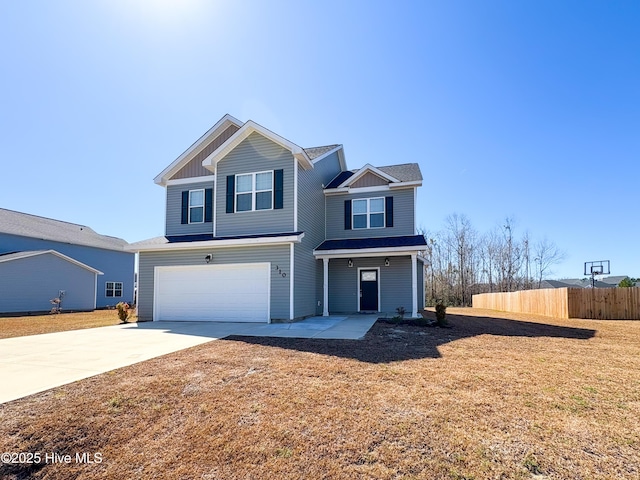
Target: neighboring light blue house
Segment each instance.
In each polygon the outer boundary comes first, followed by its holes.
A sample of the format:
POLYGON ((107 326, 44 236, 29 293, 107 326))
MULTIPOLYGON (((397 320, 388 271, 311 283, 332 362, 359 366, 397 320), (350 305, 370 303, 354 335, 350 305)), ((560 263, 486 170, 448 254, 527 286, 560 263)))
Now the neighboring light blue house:
POLYGON ((0 208, 0 313, 33 312, 50 311, 51 305, 50 300, 57 297, 60 291, 65 291, 62 304, 63 310, 90 310, 114 305, 121 301, 133 302, 134 292, 134 272, 135 254, 124 249, 128 242, 121 239, 98 234, 88 227, 0 208))
POLYGON ((293 320, 320 314, 367 312, 395 313, 396 308, 403 307, 415 318, 424 305, 423 259, 419 254, 427 246, 423 236, 416 234, 416 195, 423 178, 416 163, 376 167, 368 164, 357 170, 347 170, 342 144, 304 149, 252 121, 243 123, 227 114, 194 144, 156 177, 154 182, 166 189, 166 225, 165 236, 131 244, 129 250, 139 252, 138 316, 140 320, 230 321, 268 322, 293 320))

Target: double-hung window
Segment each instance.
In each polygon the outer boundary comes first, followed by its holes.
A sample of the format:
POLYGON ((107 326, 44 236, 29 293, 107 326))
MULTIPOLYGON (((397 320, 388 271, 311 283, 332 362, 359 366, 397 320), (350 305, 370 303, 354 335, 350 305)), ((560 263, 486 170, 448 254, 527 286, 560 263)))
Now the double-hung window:
POLYGON ((198 190, 193 190, 189 191, 189 223, 204 223, 204 205, 205 195, 204 189, 200 189, 198 190))
POLYGON ((354 199, 352 202, 353 229, 383 228, 385 225, 385 197, 378 197, 380 198, 354 199))
POLYGON ((106 282, 106 297, 122 297, 123 286, 123 282, 106 282))
POLYGON ((235 179, 236 212, 259 210, 269 210, 273 208, 273 171, 236 175, 235 179))

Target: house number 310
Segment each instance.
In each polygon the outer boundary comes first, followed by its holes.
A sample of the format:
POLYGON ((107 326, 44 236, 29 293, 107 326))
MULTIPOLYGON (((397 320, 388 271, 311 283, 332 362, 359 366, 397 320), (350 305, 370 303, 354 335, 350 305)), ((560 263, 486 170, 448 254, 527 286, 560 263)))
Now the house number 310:
POLYGON ((286 277, 286 272, 282 271, 278 265, 275 265, 275 269, 282 277, 286 277))

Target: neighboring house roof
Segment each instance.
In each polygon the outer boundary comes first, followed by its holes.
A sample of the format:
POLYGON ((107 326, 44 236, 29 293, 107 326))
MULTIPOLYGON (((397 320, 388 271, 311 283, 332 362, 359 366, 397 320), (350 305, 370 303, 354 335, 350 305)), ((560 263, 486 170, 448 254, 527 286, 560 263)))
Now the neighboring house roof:
POLYGON ((423 235, 412 235, 408 236, 379 237, 356 239, 343 239, 327 240, 321 243, 315 250, 317 251, 340 250, 353 250, 377 248, 412 247, 421 247, 426 246, 426 241, 423 235))
POLYGON ((39 239, 112 250, 123 251, 127 243, 124 239, 98 234, 92 229, 86 226, 0 208, 0 233, 39 239))
POLYGON ((545 288, 574 288, 578 286, 578 285, 573 284, 564 282, 565 281, 549 280, 545 280, 540 283, 540 288, 544 289, 545 288))
POLYGON ((624 275, 622 276, 611 276, 603 278, 600 279, 600 281, 607 284, 611 284, 616 286, 623 280, 630 277, 624 275))
POLYGON ((99 275, 103 275, 103 272, 102 272, 74 259, 60 253, 54 250, 35 250, 33 251, 27 251, 15 252, 4 254, 0 254, 0 263, 8 262, 42 255, 51 254, 87 270, 99 275))
MULTIPOLYGON (((591 279, 585 278, 587 279, 572 279, 550 280, 544 280, 541 284, 540 288, 592 288, 592 284, 591 279)), ((595 280, 594 284, 595 288, 613 288, 617 286, 617 283, 607 283, 600 280, 595 280)))
POLYGON ((384 166, 378 167, 374 167, 368 164, 360 169, 344 171, 337 175, 324 189, 332 189, 347 186, 358 179, 358 177, 368 171, 378 174, 382 174, 381 176, 393 182, 396 181, 400 183, 411 182, 420 182, 423 180, 418 163, 407 163, 405 164, 384 166))

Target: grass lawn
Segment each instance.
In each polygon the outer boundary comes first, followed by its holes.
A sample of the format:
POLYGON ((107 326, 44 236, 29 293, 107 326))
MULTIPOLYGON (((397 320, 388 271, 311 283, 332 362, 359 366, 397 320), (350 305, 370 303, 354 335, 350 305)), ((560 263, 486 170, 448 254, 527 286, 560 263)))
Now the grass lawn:
POLYGON ((0 317, 0 339, 64 331, 115 325, 120 323, 116 310, 97 310, 92 312, 82 312, 72 313, 50 314, 16 317, 0 317))
POLYGON ((640 321, 565 320, 468 309, 448 309, 449 329, 376 323, 363 341, 340 341, 237 337, 213 342, 1 405, 0 410, 0 452, 39 452, 44 460, 38 465, 0 465, 0 478, 265 479, 640 479, 640 321), (44 464, 45 454, 71 455, 71 463, 44 464), (75 454, 101 454, 99 463, 77 463, 75 454))

